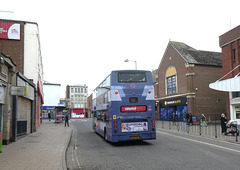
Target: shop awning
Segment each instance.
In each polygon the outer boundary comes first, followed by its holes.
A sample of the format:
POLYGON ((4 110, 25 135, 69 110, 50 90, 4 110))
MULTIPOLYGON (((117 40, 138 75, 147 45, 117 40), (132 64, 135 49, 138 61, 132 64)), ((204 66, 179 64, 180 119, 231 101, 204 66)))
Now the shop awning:
POLYGON ((210 82, 209 87, 212 89, 216 90, 229 92, 240 91, 240 76, 236 77, 224 80, 213 82, 215 83, 211 83, 210 82))

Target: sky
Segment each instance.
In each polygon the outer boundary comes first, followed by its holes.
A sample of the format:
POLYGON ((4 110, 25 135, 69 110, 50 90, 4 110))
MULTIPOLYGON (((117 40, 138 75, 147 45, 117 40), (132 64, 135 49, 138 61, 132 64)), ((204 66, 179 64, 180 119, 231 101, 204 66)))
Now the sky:
MULTIPOLYGON (((44 80, 50 83, 61 84, 61 98, 65 98, 65 93, 66 85, 85 84, 88 86, 88 94, 106 78, 112 70, 135 69, 135 62, 124 62, 124 60, 136 61, 138 70, 154 70, 158 68, 169 41, 175 41, 182 42, 198 50, 221 52, 219 45, 219 36, 234 28, 240 24, 239 10, 240 0, 135 0, 34 0, 12 0, 10 1, 1 1, 0 11, 13 11, 11 16, 13 20, 37 22, 39 29, 44 76, 44 80)), ((5 17, 6 14, 0 14, 0 17, 5 17)))

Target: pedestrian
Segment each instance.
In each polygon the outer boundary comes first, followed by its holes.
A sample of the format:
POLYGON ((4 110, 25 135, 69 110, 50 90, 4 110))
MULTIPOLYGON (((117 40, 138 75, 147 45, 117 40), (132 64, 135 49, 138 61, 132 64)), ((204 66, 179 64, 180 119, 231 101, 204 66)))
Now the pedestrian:
POLYGON ((49 111, 48 116, 50 122, 51 120, 51 113, 49 111))
POLYGON ((192 115, 193 114, 189 113, 189 124, 192 125, 193 124, 192 115))
POLYGON ((222 113, 221 116, 221 122, 222 134, 226 134, 226 127, 227 119, 224 113, 222 113))
POLYGON ((176 120, 176 115, 174 111, 172 117, 173 122, 173 126, 177 124, 175 122, 176 120))
POLYGON ((67 124, 68 128, 69 126, 69 118, 68 113, 66 113, 65 118, 65 128, 67 124))
POLYGON ((206 119, 205 115, 203 114, 202 113, 201 122, 201 126, 207 126, 206 119))
POLYGON ((189 114, 186 110, 185 112, 187 124, 188 126, 189 124, 189 114))

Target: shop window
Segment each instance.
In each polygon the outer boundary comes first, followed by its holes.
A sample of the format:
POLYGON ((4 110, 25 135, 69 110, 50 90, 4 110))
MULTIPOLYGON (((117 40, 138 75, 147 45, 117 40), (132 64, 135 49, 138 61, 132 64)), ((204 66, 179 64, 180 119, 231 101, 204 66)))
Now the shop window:
POLYGON ((236 111, 236 119, 240 119, 240 111, 236 111))
POLYGON ((167 95, 173 94, 177 93, 177 80, 176 71, 175 67, 171 66, 170 66, 167 71, 166 74, 166 91, 167 95))
POLYGON ((233 92, 232 95, 233 98, 236 98, 240 97, 240 92, 233 92))

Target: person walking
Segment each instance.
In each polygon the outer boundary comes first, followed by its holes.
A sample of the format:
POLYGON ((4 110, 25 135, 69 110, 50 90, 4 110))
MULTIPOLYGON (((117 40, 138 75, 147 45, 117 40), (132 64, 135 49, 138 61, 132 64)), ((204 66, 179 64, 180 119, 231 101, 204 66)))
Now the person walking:
POLYGON ((50 122, 51 120, 51 113, 49 111, 48 116, 50 122))
POLYGON ((189 114, 186 110, 185 112, 186 120, 187 121, 187 125, 189 125, 189 114))
POLYGON ((65 118, 65 128, 67 124, 68 128, 69 126, 69 118, 68 113, 66 113, 65 118))
POLYGON ((206 127, 207 126, 206 119, 205 115, 203 113, 201 119, 201 124, 200 125, 204 127, 206 127))
POLYGON ((193 114, 189 113, 189 125, 192 125, 193 124, 192 115, 193 114))
POLYGON ((221 116, 221 122, 222 134, 226 134, 226 127, 227 119, 224 113, 222 113, 221 116))

